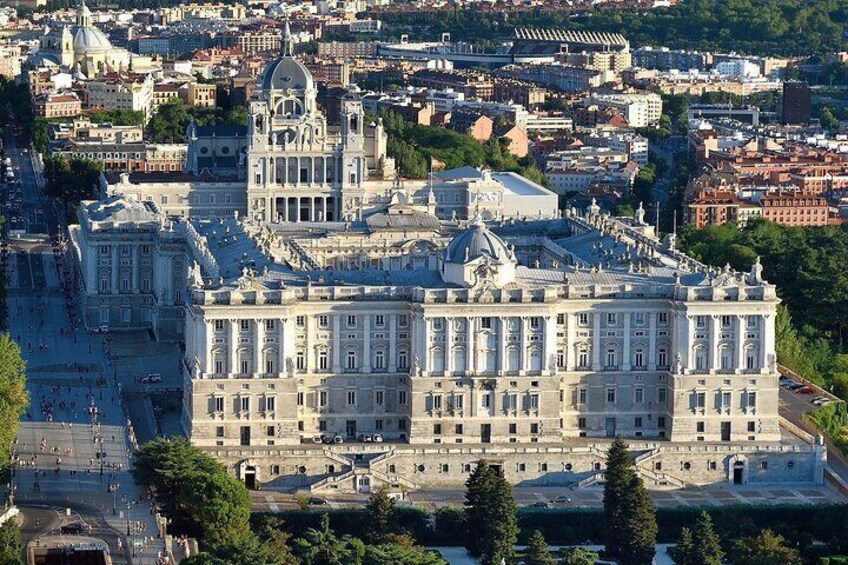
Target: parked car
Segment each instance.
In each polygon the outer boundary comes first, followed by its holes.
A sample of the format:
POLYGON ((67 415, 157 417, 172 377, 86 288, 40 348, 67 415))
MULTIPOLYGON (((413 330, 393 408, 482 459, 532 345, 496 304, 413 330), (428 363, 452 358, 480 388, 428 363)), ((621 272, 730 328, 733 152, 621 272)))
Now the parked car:
POLYGON ((812 394, 814 393, 813 389, 808 386, 801 386, 801 387, 794 389, 793 392, 797 394, 812 394))
POLYGON ((795 391, 806 386, 801 383, 795 383, 786 387, 786 388, 791 391, 795 391))
POLYGON ((320 444, 324 443, 324 437, 326 437, 322 434, 317 434, 312 437, 312 442, 315 444, 320 444))
POLYGON ((533 503, 529 506, 536 508, 547 508, 550 506, 548 502, 544 501, 538 501, 533 503))
POLYGON ((340 434, 335 434, 332 439, 332 442, 336 444, 340 444, 344 443, 344 439, 342 435, 340 434))
POLYGON ((358 438, 360 442, 367 443, 371 443, 373 440, 373 436, 370 434, 360 434, 358 438))
POLYGON ((158 373, 150 373, 145 376, 141 378, 140 382, 143 384, 147 384, 158 383, 162 381, 162 376, 158 373))
POLYGON ((831 401, 830 399, 823 397, 819 397, 812 400, 812 403, 817 406, 823 406, 830 403, 831 401))
POLYGON ((310 497, 308 501, 310 505, 326 505, 328 504, 328 500, 324 498, 318 497, 310 497))
POLYGON ((77 522, 68 524, 61 526, 60 531, 65 534, 86 534, 91 532, 91 527, 87 524, 83 522, 77 522))
POLYGON ((385 440, 384 439, 382 435, 383 434, 375 433, 372 437, 373 442, 377 443, 381 443, 385 440))
POLYGON ((791 386, 800 384, 793 380, 794 379, 784 378, 786 379, 781 379, 779 382, 780 386, 787 388, 791 386))
POLYGON ((571 497, 566 495, 560 495, 551 500, 551 504, 570 504, 572 501, 571 497))
POLYGON ((104 334, 109 332, 109 326, 104 324, 93 329, 92 332, 98 334, 104 334))

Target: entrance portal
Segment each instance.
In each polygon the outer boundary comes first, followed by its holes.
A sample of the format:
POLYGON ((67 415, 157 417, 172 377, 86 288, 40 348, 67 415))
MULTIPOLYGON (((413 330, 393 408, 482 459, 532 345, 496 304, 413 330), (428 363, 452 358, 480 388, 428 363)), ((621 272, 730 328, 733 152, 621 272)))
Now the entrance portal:
POLYGON ((243 477, 245 485, 249 490, 256 490, 256 470, 254 466, 249 466, 245 468, 243 477))
POLYGON ((742 462, 736 462, 733 466, 733 483, 738 485, 742 485, 744 481, 744 472, 745 464, 742 462))

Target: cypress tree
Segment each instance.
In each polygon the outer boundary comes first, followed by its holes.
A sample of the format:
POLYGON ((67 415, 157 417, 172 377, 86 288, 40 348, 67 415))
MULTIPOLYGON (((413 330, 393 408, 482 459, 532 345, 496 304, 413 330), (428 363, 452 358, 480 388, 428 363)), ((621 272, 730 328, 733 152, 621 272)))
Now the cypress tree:
POLYGON ((523 561, 524 565, 556 565, 556 561, 549 552, 548 545, 540 531, 535 529, 529 540, 527 549, 524 555, 523 561))
POLYGON ((687 528, 683 528, 675 547, 670 548, 669 552, 674 560, 675 565, 698 565, 693 559, 694 550, 695 548, 691 531, 687 528))
POLYGON ((699 516, 692 533, 694 551, 692 565, 722 565, 724 554, 721 548, 719 536, 715 533, 710 515, 706 512, 702 511, 699 516))
POLYGON ((481 460, 466 483, 466 515, 468 527, 468 534, 466 540, 466 548, 485 565, 499 565, 502 560, 511 561, 519 530, 516 506, 512 494, 511 486, 502 475, 490 467, 486 462, 481 460))
POLYGON ((604 510, 607 540, 606 549, 611 556, 617 558, 621 565, 646 565, 651 563, 655 554, 657 527, 655 512, 646 488, 636 472, 624 441, 618 437, 612 444, 608 452, 606 478, 604 494, 604 510))

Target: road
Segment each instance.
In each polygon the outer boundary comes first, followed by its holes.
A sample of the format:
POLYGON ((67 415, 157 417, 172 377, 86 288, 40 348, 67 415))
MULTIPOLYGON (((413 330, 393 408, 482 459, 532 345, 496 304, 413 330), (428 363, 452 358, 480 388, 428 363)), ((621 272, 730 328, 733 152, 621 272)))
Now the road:
POLYGON ((162 546, 145 492, 134 483, 129 473, 132 455, 116 381, 107 377, 112 374, 104 341, 98 338, 91 341, 83 328, 76 327, 80 313, 64 287, 65 271, 61 241, 65 230, 58 213, 43 192, 43 183, 31 150, 22 147, 10 132, 5 136, 5 154, 11 159, 17 183, 3 187, 5 213, 13 220, 4 227, 4 239, 10 254, 6 263, 9 334, 18 342, 27 365, 27 382, 31 403, 16 439, 12 482, 15 501, 22 512, 25 542, 43 535, 59 535, 62 525, 81 521, 92 527, 92 534, 108 543, 115 564, 154 563, 162 546))

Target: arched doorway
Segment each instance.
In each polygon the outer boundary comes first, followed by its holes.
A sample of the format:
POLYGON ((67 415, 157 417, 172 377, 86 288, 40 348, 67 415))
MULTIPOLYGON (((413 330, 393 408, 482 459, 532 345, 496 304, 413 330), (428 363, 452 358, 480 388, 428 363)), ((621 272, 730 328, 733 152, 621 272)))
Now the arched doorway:
POLYGON ((243 474, 243 478, 245 486, 250 490, 255 490, 257 482, 256 479, 256 469, 253 465, 245 467, 243 474))
POLYGON ((738 485, 742 485, 747 484, 748 478, 748 462, 745 457, 736 455, 730 458, 728 462, 728 475, 727 479, 729 484, 738 485))
POLYGON ((734 463, 732 471, 733 471, 733 484, 741 485, 744 481, 744 476, 745 464, 739 460, 738 462, 734 463))

